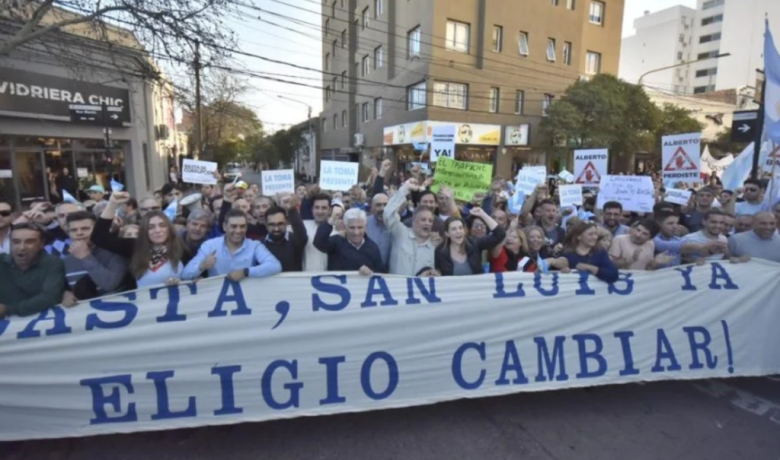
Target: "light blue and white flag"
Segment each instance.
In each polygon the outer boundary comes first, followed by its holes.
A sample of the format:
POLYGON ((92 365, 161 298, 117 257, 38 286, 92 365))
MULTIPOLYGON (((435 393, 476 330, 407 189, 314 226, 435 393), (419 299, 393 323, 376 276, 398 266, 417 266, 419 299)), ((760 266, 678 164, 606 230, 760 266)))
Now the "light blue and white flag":
POLYGON ((63 202, 66 203, 78 204, 81 203, 66 190, 62 189, 62 194, 63 202))
POLYGON ((729 190, 733 191, 742 186, 744 182, 750 175, 753 163, 754 148, 755 142, 747 146, 725 170, 722 175, 721 179, 724 190, 729 190))
POLYGON ((113 178, 110 180, 110 184, 112 191, 116 192, 120 192, 124 190, 124 185, 116 181, 113 178))
POLYGON ((539 270, 543 273, 549 273, 549 268, 547 263, 541 256, 537 254, 537 266, 539 270))
MULTIPOLYGON (((764 95, 765 120, 764 125, 764 137, 768 137, 770 132, 773 132, 773 126, 780 121, 780 54, 776 48, 770 28, 768 18, 766 24, 764 50, 764 68, 766 84, 764 95)), ((780 143, 780 141, 775 140, 776 143, 780 143)))
POLYGON ((511 214, 519 215, 522 209, 525 199, 525 195, 521 192, 515 192, 512 196, 507 203, 508 208, 511 214))
POLYGON ((175 199, 164 209, 166 210, 163 211, 168 218, 172 221, 174 221, 177 214, 178 208, 178 201, 179 200, 175 199))

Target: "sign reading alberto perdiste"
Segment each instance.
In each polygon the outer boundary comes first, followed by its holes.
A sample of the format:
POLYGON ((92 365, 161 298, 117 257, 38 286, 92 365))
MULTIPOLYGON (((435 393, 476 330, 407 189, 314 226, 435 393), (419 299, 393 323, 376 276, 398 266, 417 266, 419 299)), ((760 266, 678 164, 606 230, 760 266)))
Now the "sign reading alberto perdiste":
POLYGON ((608 158, 609 153, 608 149, 590 149, 586 150, 574 150, 574 162, 575 166, 574 175, 576 184, 593 185, 599 184, 602 177, 608 174, 608 158))
POLYGON ((677 183, 681 182, 690 184, 694 184, 701 181, 700 173, 701 145, 701 133, 691 133, 685 134, 666 136, 662 137, 662 150, 663 178, 671 180, 677 183))

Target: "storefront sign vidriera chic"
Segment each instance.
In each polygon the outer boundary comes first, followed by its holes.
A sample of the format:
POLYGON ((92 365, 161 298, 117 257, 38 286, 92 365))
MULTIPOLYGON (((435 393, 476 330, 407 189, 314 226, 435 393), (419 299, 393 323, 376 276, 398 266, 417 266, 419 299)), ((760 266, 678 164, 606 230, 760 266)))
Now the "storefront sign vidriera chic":
POLYGON ((0 67, 0 116, 31 118, 41 118, 64 121, 71 121, 71 111, 74 107, 97 106, 106 105, 112 114, 118 115, 118 123, 130 123, 129 94, 127 89, 116 88, 84 81, 0 67))

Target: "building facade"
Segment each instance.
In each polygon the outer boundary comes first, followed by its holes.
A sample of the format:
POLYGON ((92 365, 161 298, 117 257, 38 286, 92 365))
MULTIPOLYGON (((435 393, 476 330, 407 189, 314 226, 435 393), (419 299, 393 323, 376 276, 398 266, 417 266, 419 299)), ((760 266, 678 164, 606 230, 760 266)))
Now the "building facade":
POLYGON ((780 25, 780 3, 776 0, 698 0, 696 11, 680 6, 673 7, 643 16, 635 21, 636 34, 623 40, 619 77, 636 84, 643 73, 688 61, 693 63, 669 70, 654 72, 642 82, 648 86, 681 94, 703 94, 716 91, 755 86, 756 69, 763 68, 763 36, 765 17, 769 19, 775 31, 780 25), (715 56, 727 53, 731 55, 718 59, 711 59, 715 56), (688 43, 681 47, 683 40, 688 43), (672 33, 676 27, 678 34, 672 33))
MULTIPOLYGON (((160 89, 148 75, 155 73, 152 64, 139 53, 109 53, 100 42, 70 34, 60 33, 57 39, 68 45, 74 56, 82 55, 82 59, 58 56, 45 46, 32 45, 20 48, 0 60, 0 199, 24 207, 33 201, 59 201, 62 197, 58 177, 70 174, 77 183, 77 194, 93 185, 103 185, 108 191, 111 178, 120 182, 134 195, 143 196, 148 191, 159 189, 166 181, 169 164, 168 150, 161 150, 164 127, 173 125, 173 100, 168 89, 160 89)), ((0 24, 0 39, 14 31, 18 24, 7 21, 0 24)))
POLYGON ((433 126, 448 125, 456 127, 456 159, 494 164, 494 172, 508 177, 524 164, 544 164, 557 169, 556 158, 547 158, 539 137, 539 126, 548 105, 575 81, 602 72, 617 74, 624 0, 524 0, 326 0, 323 10, 323 108, 320 122, 322 159, 335 158, 361 162, 369 168, 385 157, 395 161, 399 169, 409 168, 415 162, 426 162, 433 126))

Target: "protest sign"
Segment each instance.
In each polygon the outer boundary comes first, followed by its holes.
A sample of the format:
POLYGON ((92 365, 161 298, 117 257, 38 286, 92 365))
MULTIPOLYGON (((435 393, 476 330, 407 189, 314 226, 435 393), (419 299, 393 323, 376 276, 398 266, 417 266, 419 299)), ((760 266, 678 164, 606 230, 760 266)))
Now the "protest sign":
POLYGON ((542 166, 534 166, 532 167, 525 167, 520 170, 517 176, 515 187, 516 192, 522 193, 525 195, 531 195, 539 184, 543 184, 546 182, 547 174, 546 167, 542 166))
POLYGON ((655 204, 655 191, 652 179, 648 176, 626 176, 608 175, 603 177, 600 186, 597 202, 598 209, 602 209, 605 203, 611 201, 616 201, 620 203, 626 211, 651 213, 655 204))
POLYGON ((570 172, 566 170, 562 170, 558 175, 558 178, 566 182, 572 183, 575 179, 575 176, 570 172))
POLYGON ((89 177, 89 173, 88 168, 77 168, 77 174, 78 178, 87 178, 89 177))
POLYGON ((11 178, 13 177, 13 173, 11 169, 0 169, 0 179, 11 178))
POLYGON ((665 202, 687 206, 689 203, 690 198, 692 194, 691 190, 671 189, 666 189, 666 196, 664 199, 665 202))
POLYGON ((757 260, 744 264, 715 263, 649 272, 626 272, 610 285, 585 272, 537 274, 513 272, 462 277, 419 278, 298 273, 236 282, 213 277, 193 284, 154 288, 86 302, 68 309, 58 307, 36 316, 0 320, 0 441, 80 436, 170 429, 426 405, 456 399, 649 381, 771 375, 780 371, 780 350, 780 310, 765 299, 780 299, 780 264, 757 260))
POLYGON ((608 149, 589 149, 585 150, 574 150, 574 171, 575 183, 580 184, 594 185, 600 183, 602 177, 608 174, 608 149))
POLYGON ((203 161, 188 159, 184 159, 182 166, 182 180, 186 183, 206 185, 213 185, 217 183, 217 180, 215 175, 218 169, 218 164, 215 162, 203 161))
POLYGON ((455 143, 456 125, 437 125, 432 127, 430 159, 430 163, 436 163, 439 157, 443 156, 453 160, 455 159, 455 143))
POLYGON ((663 178, 668 179, 689 184, 693 184, 701 181, 700 174, 700 158, 701 160, 700 143, 701 133, 692 133, 669 136, 664 136, 662 140, 662 152, 663 178))
POLYGON ((468 162, 453 160, 445 156, 440 156, 437 164, 434 176, 434 185, 433 189, 437 194, 441 185, 445 185, 449 188, 453 190, 456 199, 464 201, 471 201, 475 193, 480 192, 487 192, 490 188, 492 180, 492 165, 488 164, 468 162))
POLYGON ((272 196, 281 193, 295 193, 295 184, 294 173, 292 169, 286 169, 284 170, 280 170, 262 171, 262 194, 268 196, 272 196))
POLYGON ((358 183, 358 172, 359 164, 350 162, 332 161, 322 160, 320 167, 320 188, 324 190, 339 191, 349 191, 352 187, 358 183))
POLYGON ((573 206, 582 206, 583 202, 582 184, 574 184, 572 185, 561 185, 559 188, 559 196, 561 208, 573 206))

